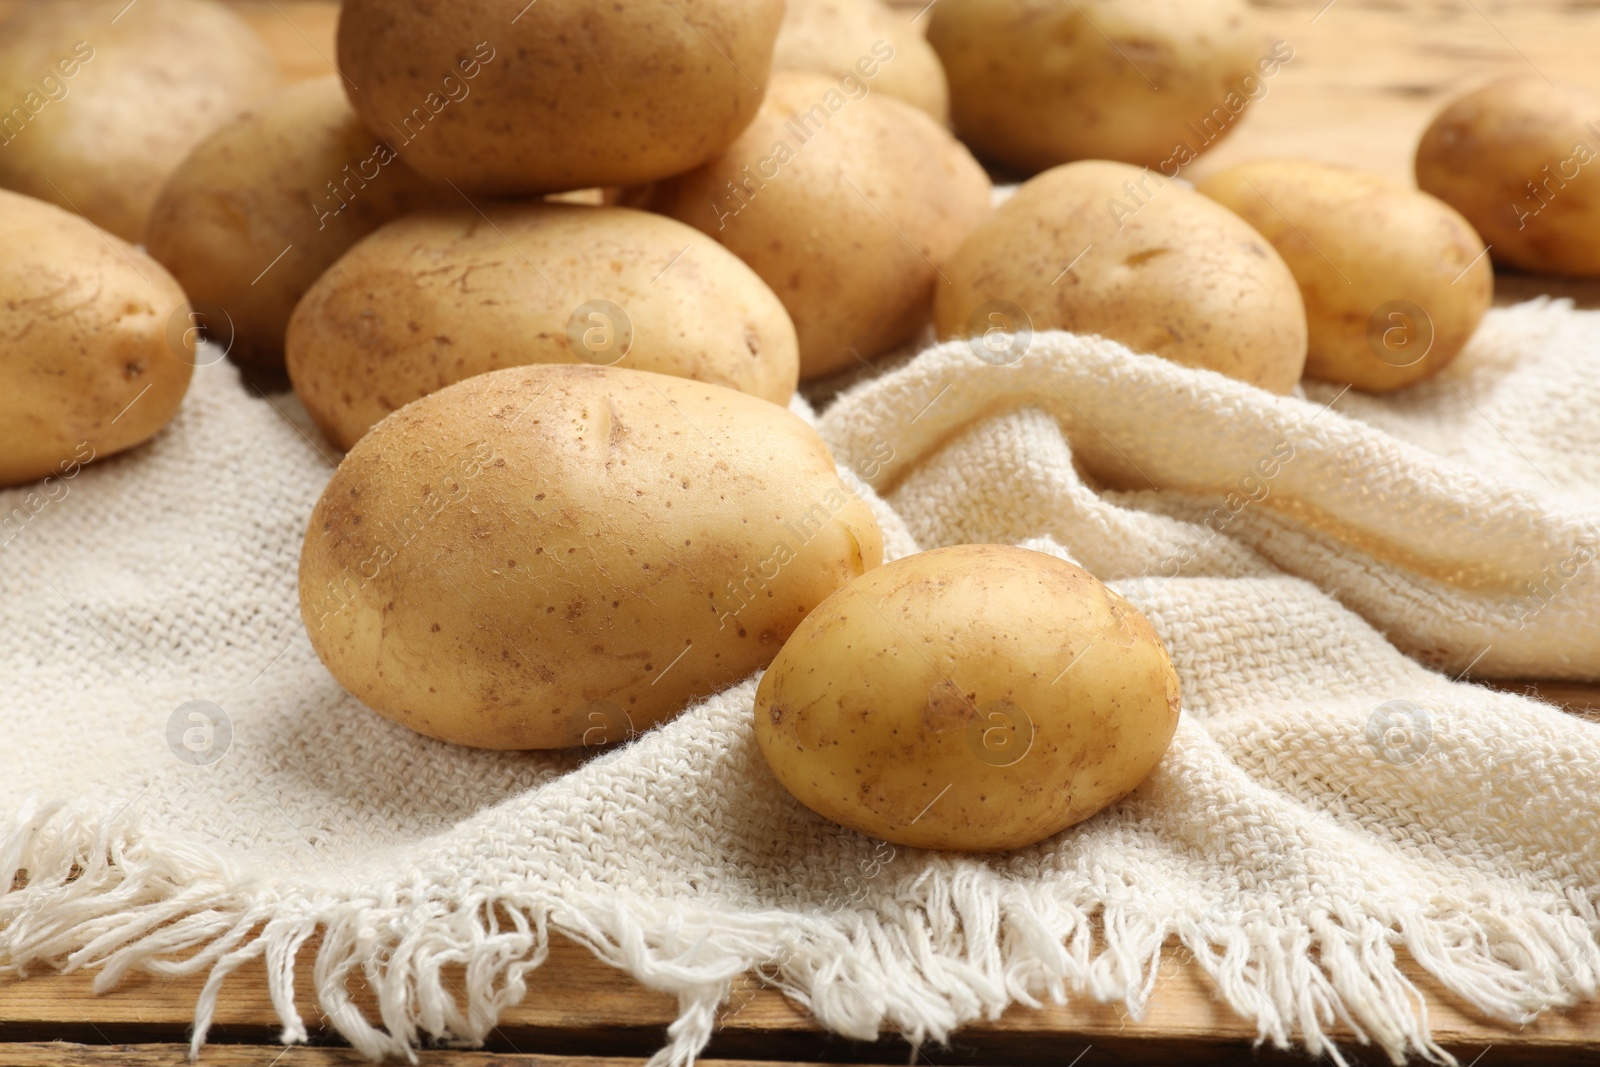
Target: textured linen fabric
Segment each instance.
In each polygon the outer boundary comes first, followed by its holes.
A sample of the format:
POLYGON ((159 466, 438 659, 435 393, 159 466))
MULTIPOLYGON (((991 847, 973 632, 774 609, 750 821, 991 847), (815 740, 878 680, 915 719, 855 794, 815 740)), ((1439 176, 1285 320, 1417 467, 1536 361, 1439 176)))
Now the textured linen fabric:
POLYGON ((558 930, 681 1001, 682 1014, 657 1060, 681 1064, 706 1043, 733 979, 755 965, 833 1030, 867 1039, 890 1027, 921 1044, 1017 1003, 1085 996, 1143 1004, 1167 939, 1177 937, 1231 1006, 1257 1022, 1263 1039, 1324 1052, 1338 1023, 1391 1054, 1442 1057, 1396 954, 1407 952, 1465 1002, 1512 1023, 1595 994, 1600 983, 1600 728, 1536 702, 1452 680, 1457 675, 1600 679, 1600 315, 1542 300, 1490 313, 1468 351, 1440 377, 1386 398, 1317 385, 1287 398, 1081 336, 1039 333, 1016 363, 991 366, 963 342, 935 346, 854 384, 815 419, 842 469, 879 513, 891 556, 968 540, 1018 543, 1078 560, 1143 610, 1165 640, 1182 683, 1183 715, 1173 747, 1146 785, 1104 813, 1035 847, 982 858, 895 848, 829 824, 790 799, 767 770, 751 736, 752 678, 608 752, 496 753, 449 747, 386 722, 343 693, 312 653, 297 610, 296 565, 305 523, 337 457, 284 398, 246 389, 226 364, 201 368, 177 421, 150 444, 48 485, 0 490, 0 698, 10 718, 0 769, 0 874, 27 870, 27 886, 0 896, 0 969, 98 968, 107 987, 130 968, 210 974, 196 1011, 200 1043, 219 983, 245 961, 262 956, 289 1041, 319 1012, 366 1054, 403 1054, 426 1034, 482 1040, 558 930), (293 1002, 295 954, 318 931, 314 1004, 293 1002), (222 710, 199 752, 186 745, 196 700, 222 710), (363 1018, 345 988, 355 974, 374 987, 381 1011, 363 1018))

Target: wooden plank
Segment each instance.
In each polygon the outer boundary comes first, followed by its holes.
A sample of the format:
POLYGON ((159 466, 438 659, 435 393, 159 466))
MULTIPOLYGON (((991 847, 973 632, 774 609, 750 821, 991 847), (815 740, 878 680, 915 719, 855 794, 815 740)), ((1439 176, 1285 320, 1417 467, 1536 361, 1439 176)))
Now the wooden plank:
POLYGON ((1359 0, 1320 1, 1277 5, 1261 13, 1270 33, 1292 45, 1296 55, 1268 85, 1268 96, 1251 106, 1235 132, 1195 163, 1193 178, 1250 158, 1295 156, 1359 166, 1410 182, 1415 147, 1423 130, 1448 98, 1505 74, 1540 73, 1555 81, 1600 88, 1595 42, 1600 41, 1600 5, 1520 2, 1364 3, 1359 0))
POLYGON ((1495 681, 1487 683, 1490 687, 1531 697, 1562 708, 1569 713, 1592 722, 1600 722, 1600 686, 1563 682, 1537 681, 1495 681))
MULTIPOLYGON (((187 1063, 187 1046, 175 1044, 103 1045, 42 1042, 0 1045, 0 1067, 165 1067, 187 1063)), ((370 1067, 370 1061, 348 1049, 246 1045, 218 1045, 207 1048, 198 1067, 262 1067, 272 1064, 282 1067, 370 1067)), ((640 1067, 645 1059, 636 1057, 622 1058, 479 1052, 463 1050, 424 1050, 417 1054, 416 1067, 640 1067)), ((756 1067, 752 1061, 703 1060, 696 1061, 703 1067, 756 1067)), ((774 1067, 769 1060, 759 1067, 774 1067)), ((790 1067, 807 1067, 811 1065, 794 1064, 790 1067)))
MULTIPOLYGON (((1153 998, 1142 1020, 1130 1019, 1122 1008, 1083 1000, 1035 1009, 1016 1007, 997 1020, 976 1023, 956 1036, 957 1057, 977 1062, 1052 1063, 1062 1050, 1115 1049, 1129 1062, 1157 1063, 1203 1051, 1242 1050, 1256 1037, 1254 1027, 1214 998, 1201 970, 1174 958, 1165 963, 1153 998)), ((528 998, 506 1011, 490 1046, 515 1051, 648 1055, 662 1044, 666 1027, 676 1016, 675 998, 644 988, 572 942, 555 940, 548 963, 530 976, 528 998)), ((201 980, 135 974, 113 993, 96 997, 88 974, 44 975, 24 981, 0 980, 0 1041, 37 1041, 61 1037, 92 1043, 170 1041, 185 1035, 201 980)), ((902 1059, 905 1047, 891 1036, 874 1047, 825 1036, 799 1006, 749 978, 738 986, 726 1010, 711 1054, 725 1056, 837 1057, 843 1049, 853 1058, 902 1059)), ((1484 1021, 1446 995, 1415 964, 1403 963, 1408 975, 1429 993, 1430 1022, 1439 1043, 1471 1057, 1487 1045, 1516 1050, 1522 1059, 1568 1056, 1593 1047, 1600 1032, 1600 1003, 1590 1003, 1516 1029, 1484 1021)), ((258 964, 241 970, 222 989, 213 1037, 221 1041, 274 1041, 279 1024, 267 997, 264 971, 258 964)), ((309 954, 298 971, 298 996, 309 1026, 322 1041, 335 1037, 313 1010, 309 954)), ((357 989, 356 1002, 371 1013, 371 998, 357 989)))

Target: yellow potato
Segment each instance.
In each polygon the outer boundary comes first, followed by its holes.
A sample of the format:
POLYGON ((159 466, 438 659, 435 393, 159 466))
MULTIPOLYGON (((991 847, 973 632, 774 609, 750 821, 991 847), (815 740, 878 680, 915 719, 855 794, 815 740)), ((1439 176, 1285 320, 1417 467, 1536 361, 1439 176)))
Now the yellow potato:
POLYGON ((1289 393, 1302 375, 1307 343, 1305 310, 1292 273, 1268 241, 1233 213, 1182 184, 1126 164, 1086 161, 1057 167, 1029 181, 977 226, 943 268, 950 284, 937 287, 934 319, 942 338, 974 337, 974 351, 989 362, 1011 363, 1025 354, 1027 330, 1055 329, 1096 334, 1188 366, 1208 368, 1277 393, 1289 393), (1004 340, 994 329, 1017 334, 1004 340))
POLYGON ((517 10, 497 0, 457 0, 445 6, 374 0, 343 0, 337 36, 339 67, 353 80, 352 102, 371 130, 392 142, 404 160, 424 176, 490 195, 517 195, 646 182, 694 167, 717 154, 750 122, 762 98, 784 0, 636 0, 627 4, 582 0, 539 0, 517 10))
POLYGON ((397 158, 391 146, 369 133, 350 108, 340 79, 334 75, 292 86, 262 101, 203 140, 164 186, 148 224, 146 243, 151 254, 170 269, 206 318, 211 340, 231 344, 230 355, 245 362, 282 366, 285 330, 296 303, 313 282, 350 246, 388 220, 431 203, 462 204, 456 192, 424 180, 397 158))
POLYGON ((1451 362, 1468 341, 1493 298, 1493 272, 1478 234, 1455 210, 1428 194, 1368 172, 1302 160, 1270 160, 1237 165, 1200 182, 1198 190, 1237 213, 1270 241, 1284 259, 1299 285, 1308 321, 1307 376, 1377 391, 1394 390, 1438 372, 1451 362))
POLYGON ((432 737, 488 748, 555 748, 623 740, 765 666, 797 624, 826 596, 881 562, 882 537, 866 504, 842 486, 825 445, 803 421, 772 404, 717 386, 637 371, 574 365, 511 368, 472 378, 413 403, 379 425, 343 460, 313 512, 299 568, 302 613, 314 647, 336 678, 373 710, 432 737))
POLYGON ((899 844, 929 848, 986 851, 1024 847, 1082 821, 1130 792, 1155 768, 1176 731, 1180 705, 1178 679, 1155 630, 1137 610, 1082 569, 1043 553, 998 545, 962 545, 904 557, 854 581, 819 605, 790 637, 758 685, 755 710, 755 736, 775 775, 805 806, 846 827, 899 844))
POLYGON ((423 211, 389 223, 358 243, 311 287, 294 312, 287 334, 286 364, 296 392, 331 441, 346 450, 388 412, 456 381, 503 367, 534 363, 583 362, 661 372, 727 386, 785 405, 797 384, 795 331, 778 299, 744 264, 717 243, 671 219, 625 208, 525 202, 423 211))
POLYGON ((0 322, 0 486, 74 475, 85 462, 129 449, 155 435, 176 414, 193 371, 193 339, 183 290, 158 263, 130 244, 51 204, 5 191, 0 193, 0 322))
POLYGON ((937 56, 920 33, 897 12, 878 0, 789 0, 774 50, 772 69, 812 72, 836 79, 855 78, 878 91, 922 109, 941 124, 949 122, 949 101, 945 75, 937 56))
POLYGON ((929 11, 928 39, 947 70, 955 129, 978 154, 1031 174, 1071 160, 1101 158, 1151 166, 1170 176, 1234 129, 1252 102, 1266 96, 1269 81, 1294 54, 1287 42, 1268 43, 1245 0, 939 0, 929 11))
POLYGON ((757 119, 724 155, 697 170, 657 185, 643 201, 645 206, 692 224, 729 247, 772 287, 789 311, 800 339, 801 378, 812 378, 856 365, 907 341, 926 320, 940 264, 988 209, 990 182, 968 151, 925 114, 900 101, 872 92, 865 82, 778 71, 757 119))
POLYGON ((0 29, 0 185, 81 213, 97 225, 133 242, 142 239, 148 214, 164 181, 202 137, 254 99, 275 89, 281 79, 275 61, 248 24, 222 4, 204 0, 53 0, 23 5, 0 29))
POLYGON ((1452 101, 1434 120, 1419 142, 1415 163, 1418 186, 1460 211, 1489 245, 1494 262, 1536 272, 1581 277, 1600 277, 1600 96, 1553 86, 1541 77, 1530 75, 1502 79, 1452 101))

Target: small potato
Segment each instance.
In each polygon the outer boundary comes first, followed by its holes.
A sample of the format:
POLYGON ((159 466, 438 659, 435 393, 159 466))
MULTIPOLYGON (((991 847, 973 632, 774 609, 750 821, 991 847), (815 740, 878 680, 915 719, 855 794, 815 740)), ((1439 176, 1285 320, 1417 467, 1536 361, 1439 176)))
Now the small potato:
POLYGON ((949 122, 949 101, 945 75, 938 58, 921 34, 898 13, 878 0, 789 0, 774 50, 773 69, 811 72, 837 79, 857 77, 871 88, 919 108, 944 125, 949 122))
POLYGON ((1030 180, 975 228, 943 268, 951 284, 938 286, 934 317, 941 337, 985 337, 980 356, 991 363, 1012 363, 1026 352, 1019 327, 1097 334, 1188 366, 1208 368, 1277 393, 1288 393, 1302 376, 1307 342, 1305 310, 1292 273, 1268 241, 1233 213, 1182 184, 1125 164, 1086 160, 1056 168, 1030 180), (1016 334, 997 344, 988 340, 997 329, 1016 334))
POLYGON ((723 156, 695 171, 656 185, 643 202, 647 207, 692 224, 730 248, 772 287, 792 316, 799 337, 801 378, 812 378, 850 367, 907 341, 926 320, 940 264, 988 209, 991 185, 968 151, 925 114, 898 100, 872 92, 869 83, 779 71, 756 120, 723 156))
POLYGON ((1300 160, 1274 160, 1241 164, 1199 182, 1198 190, 1237 213, 1273 244, 1295 277, 1305 304, 1308 323, 1307 376, 1373 391, 1395 390, 1445 368, 1466 344, 1493 298, 1493 272, 1478 234, 1455 210, 1433 197, 1380 176, 1348 168, 1300 160))
POLYGON ((1415 163, 1418 186, 1460 211, 1489 245, 1494 262, 1539 273, 1600 278, 1600 96, 1553 86, 1540 76, 1507 77, 1452 101, 1433 121, 1419 142, 1415 163))
POLYGON ((340 449, 349 449, 374 423, 405 404, 467 377, 508 366, 579 361, 678 375, 734 388, 785 405, 796 387, 798 362, 794 329, 777 297, 744 264, 717 243, 670 219, 625 208, 523 202, 423 211, 389 223, 358 243, 311 287, 294 312, 287 334, 286 363, 294 388, 314 420, 340 449))
POLYGON ((370 0, 343 0, 337 34, 339 68, 352 80, 351 101, 370 129, 393 143, 403 159, 424 176, 488 195, 521 195, 646 182, 689 169, 721 152, 753 118, 762 99, 784 0, 632 0, 628 3, 587 0, 543 0, 509 9, 501 0, 453 0, 447 5, 370 0))
POLYGON ((145 240, 150 252, 173 272, 203 315, 225 317, 224 321, 205 323, 214 341, 232 340, 230 354, 245 362, 281 367, 285 332, 293 308, 310 285, 355 242, 387 221, 428 204, 462 202, 455 191, 425 181, 397 158, 391 146, 370 134, 351 109, 337 75, 295 85, 267 98, 202 141, 166 183, 152 213, 145 240))
POLYGON ((186 392, 194 368, 186 298, 175 280, 155 261, 130 244, 51 204, 0 190, 0 315, 0 486, 21 484, 54 475, 72 477, 83 463, 131 448, 150 438, 171 420, 186 392))
POLYGON ((1234 129, 1251 103, 1267 94, 1267 83, 1294 54, 1287 42, 1268 45, 1246 0, 939 0, 929 11, 928 38, 947 71, 955 130, 978 154, 1031 174, 1068 161, 1099 158, 1146 165, 1171 176, 1234 129))
POLYGON ((1176 731, 1180 705, 1178 680, 1155 630, 1137 610, 1082 569, 1043 553, 997 545, 961 545, 904 557, 854 581, 819 605, 789 638, 758 685, 754 735, 777 778, 807 807, 845 826, 901 845, 987 852, 1035 843, 1089 817, 1133 790, 1157 765, 1176 731))
POLYGON ((829 453, 812 428, 784 409, 722 387, 638 371, 575 364, 509 368, 460 382, 402 409, 367 435, 339 466, 312 514, 300 564, 300 605, 314 648, 337 679, 377 712, 434 738, 491 749, 556 748, 620 741, 765 666, 800 621, 829 594, 882 562, 882 539, 868 506, 841 484, 829 453))
POLYGON ((248 24, 224 4, 205 0, 53 0, 23 5, 0 28, 0 185, 81 213, 97 225, 130 241, 142 241, 148 215, 165 179, 207 133, 256 98, 277 88, 281 77, 274 59, 248 24))

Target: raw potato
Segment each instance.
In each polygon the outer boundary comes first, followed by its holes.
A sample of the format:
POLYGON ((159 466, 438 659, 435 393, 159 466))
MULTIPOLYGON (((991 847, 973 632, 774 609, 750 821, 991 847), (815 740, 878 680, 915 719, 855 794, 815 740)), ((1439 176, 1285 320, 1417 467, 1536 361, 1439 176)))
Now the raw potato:
POLYGON ((1150 166, 1170 176, 1231 131, 1294 50, 1284 42, 1269 46, 1245 0, 941 0, 930 8, 928 38, 947 72, 955 129, 978 154, 1031 174, 1071 160, 1101 158, 1150 166))
POLYGON ((462 203, 455 191, 429 183, 396 158, 393 148, 367 131, 348 104, 340 79, 334 75, 293 86, 264 100, 202 141, 168 181, 151 216, 145 241, 151 253, 172 271, 196 305, 212 318, 220 306, 226 321, 208 322, 211 340, 232 342, 230 354, 244 362, 282 366, 285 330, 295 305, 312 283, 355 242, 390 219, 432 203, 462 203))
POLYGON ((1538 76, 1505 78, 1454 100, 1434 119, 1419 143, 1415 163, 1418 185, 1462 213, 1491 247, 1495 262, 1536 272, 1581 277, 1600 277, 1600 96, 1553 86, 1538 76))
POLYGON ((1208 368, 1277 393, 1289 393, 1301 376, 1307 349, 1306 314, 1292 273, 1268 241, 1233 213, 1182 184, 1125 164, 1086 160, 1056 168, 1030 180, 977 227, 943 268, 951 284, 938 286, 934 320, 942 338, 985 337, 973 347, 985 361, 1009 364, 1025 354, 1024 327, 1099 334, 1140 352, 1158 355, 1188 366, 1208 368), (997 343, 995 328, 1017 333, 997 343))
POLYGON ((83 463, 131 448, 153 436, 173 417, 187 389, 193 368, 193 348, 184 293, 160 265, 135 247, 48 203, 0 190, 0 315, 0 487, 51 477, 74 477, 83 463))
POLYGON ((1268 239, 1283 257, 1299 285, 1309 324, 1305 375, 1377 392, 1397 389, 1443 370, 1467 343, 1493 298, 1493 271, 1477 233, 1455 210, 1428 194, 1371 173, 1303 160, 1270 160, 1238 165, 1198 183, 1199 191, 1234 211, 1268 239))
POLYGON ((379 713, 434 738, 491 749, 556 748, 621 741, 765 666, 800 621, 829 594, 880 563, 883 540, 867 505, 841 485, 827 449, 804 421, 771 404, 721 387, 637 371, 572 365, 509 368, 459 383, 407 407, 374 429, 342 462, 312 514, 300 566, 301 606, 313 647, 338 680, 379 713))
POLYGON ((1030 845, 1089 817, 1131 791, 1154 770, 1176 731, 1180 703, 1177 677, 1154 629, 1137 610, 1082 569, 1044 553, 997 545, 961 545, 905 557, 868 574, 823 602, 791 636, 759 683, 755 704, 755 736, 776 776, 804 805, 845 826, 901 845, 991 852, 1030 845))
POLYGON ((909 340, 926 319, 941 263, 989 208, 989 180, 967 150, 924 113, 861 85, 795 72, 778 72, 758 118, 722 157, 691 173, 658 184, 644 203, 651 208, 692 224, 728 246, 773 288, 791 315, 799 337, 802 378, 812 378, 850 367, 909 340))
POLYGON ((204 136, 256 98, 275 89, 281 78, 274 59, 248 24, 223 4, 202 0, 53 0, 22 5, 0 32, 0 185, 81 213, 97 225, 133 242, 142 241, 148 215, 165 179, 204 136))
POLYGON ((854 76, 873 89, 918 107, 943 125, 949 122, 949 99, 945 75, 937 56, 920 33, 899 14, 878 0, 789 0, 774 51, 773 70, 808 71, 838 79, 854 76))
POLYGON ((625 208, 525 202, 423 211, 389 223, 358 243, 311 287, 294 312, 287 334, 286 364, 296 391, 315 421, 340 448, 349 449, 373 424, 401 406, 464 378, 509 366, 578 361, 672 374, 727 386, 785 405, 797 384, 795 331, 778 299, 744 264, 717 243, 670 219, 625 208))
POLYGON ((337 49, 340 67, 359 88, 350 90, 355 108, 374 132, 390 140, 409 164, 429 178, 452 181, 466 191, 498 195, 541 193, 650 181, 697 166, 724 149, 752 119, 762 99, 784 0, 636 0, 627 4, 586 0, 540 0, 517 12, 498 0, 456 0, 447 6, 386 0, 344 0, 338 26, 337 49))

